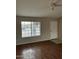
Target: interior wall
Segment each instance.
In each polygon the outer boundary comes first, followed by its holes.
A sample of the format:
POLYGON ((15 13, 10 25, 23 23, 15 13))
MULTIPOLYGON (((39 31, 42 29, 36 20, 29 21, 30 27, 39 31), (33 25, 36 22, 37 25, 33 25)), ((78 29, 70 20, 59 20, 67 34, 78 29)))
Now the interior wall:
POLYGON ((51 20, 50 25, 50 31, 51 29, 50 34, 50 39, 57 39, 57 21, 55 20, 51 20))
POLYGON ((58 21, 58 33, 59 31, 58 36, 59 40, 62 40, 62 19, 61 17, 58 21))
POLYGON ((37 42, 40 41, 51 40, 50 37, 50 19, 48 18, 41 18, 27 17, 23 17, 17 16, 16 19, 16 45, 24 44, 29 43, 37 42), (41 22, 41 36, 37 37, 23 38, 21 36, 21 21, 37 21, 41 22))
POLYGON ((57 18, 57 39, 55 40, 51 40, 54 42, 58 44, 62 43, 62 17, 58 17, 60 18, 57 18))

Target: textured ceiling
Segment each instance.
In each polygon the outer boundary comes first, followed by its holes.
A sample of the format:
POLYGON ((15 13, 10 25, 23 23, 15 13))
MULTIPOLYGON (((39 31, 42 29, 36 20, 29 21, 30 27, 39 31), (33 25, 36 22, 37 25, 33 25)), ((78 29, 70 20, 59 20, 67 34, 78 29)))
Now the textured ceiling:
POLYGON ((53 11, 51 8, 49 2, 50 4, 49 0, 16 0, 16 15, 19 16, 23 16, 36 17, 55 17, 53 18, 62 16, 62 7, 60 6, 61 7, 56 7, 53 11))

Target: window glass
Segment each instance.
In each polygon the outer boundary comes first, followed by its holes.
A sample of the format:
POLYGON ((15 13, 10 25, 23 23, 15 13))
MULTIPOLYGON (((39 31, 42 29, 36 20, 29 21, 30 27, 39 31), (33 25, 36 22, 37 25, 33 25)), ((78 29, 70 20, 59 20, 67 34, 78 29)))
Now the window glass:
POLYGON ((22 21, 21 23, 22 33, 22 37, 29 37, 36 36, 40 36, 40 22, 34 22, 22 21))

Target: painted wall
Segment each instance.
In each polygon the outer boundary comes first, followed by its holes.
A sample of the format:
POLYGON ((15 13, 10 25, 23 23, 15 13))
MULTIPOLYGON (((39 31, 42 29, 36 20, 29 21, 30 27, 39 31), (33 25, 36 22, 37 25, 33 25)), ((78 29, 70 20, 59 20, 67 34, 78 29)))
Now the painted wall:
POLYGON ((59 22, 59 40, 62 40, 62 19, 61 19, 57 22, 59 22))
POLYGON ((55 20, 51 20, 50 25, 50 31, 51 29, 50 34, 50 39, 56 39, 57 37, 57 21, 55 20))
POLYGON ((62 18, 58 18, 57 21, 57 25, 58 29, 57 27, 58 36, 57 39, 53 40, 52 41, 58 44, 62 43, 62 18))
POLYGON ((51 40, 50 37, 50 19, 48 18, 41 18, 27 17, 23 17, 17 16, 16 19, 16 45, 23 44, 36 42, 41 41, 47 40, 51 40), (26 38, 22 38, 21 35, 21 21, 37 21, 41 22, 41 36, 37 37, 26 38))

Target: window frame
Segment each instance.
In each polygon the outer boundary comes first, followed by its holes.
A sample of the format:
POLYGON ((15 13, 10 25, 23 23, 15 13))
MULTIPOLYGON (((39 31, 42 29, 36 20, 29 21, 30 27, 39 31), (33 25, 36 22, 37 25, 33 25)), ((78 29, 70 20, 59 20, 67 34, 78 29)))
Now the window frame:
POLYGON ((33 35, 32 37, 32 23, 31 26, 31 36, 26 37, 22 37, 22 23, 21 26, 21 38, 29 38, 36 37, 40 37, 41 35, 41 22, 39 21, 20 21, 23 22, 39 22, 40 24, 40 34, 38 35, 33 35))

